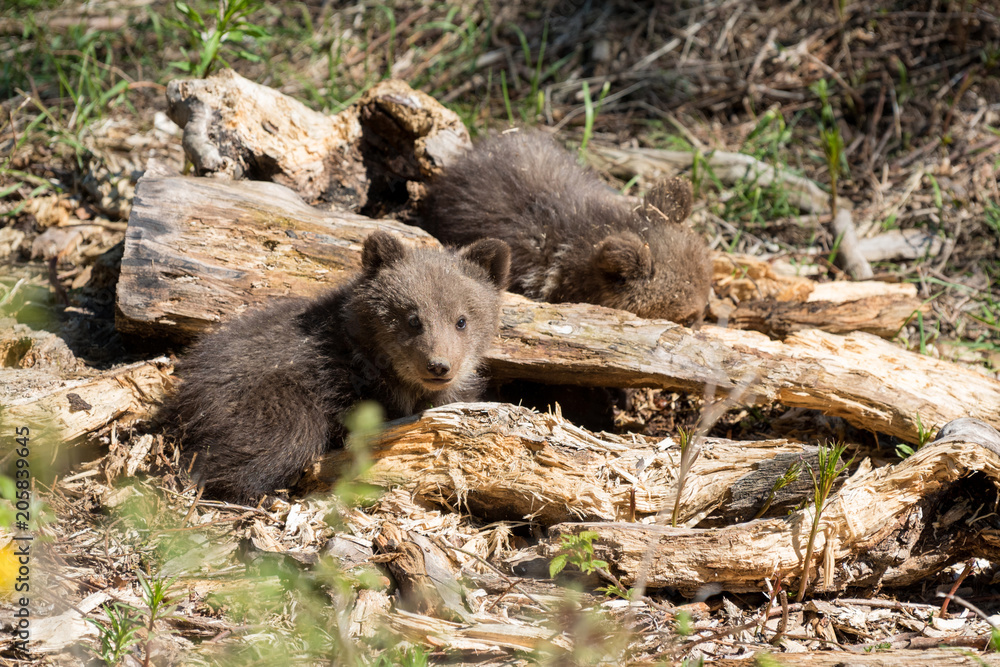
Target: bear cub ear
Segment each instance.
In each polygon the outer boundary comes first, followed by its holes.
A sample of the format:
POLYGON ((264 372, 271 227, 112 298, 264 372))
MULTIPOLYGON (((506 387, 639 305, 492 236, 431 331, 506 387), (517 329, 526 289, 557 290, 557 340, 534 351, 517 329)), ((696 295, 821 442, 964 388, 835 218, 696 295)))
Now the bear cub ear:
POLYGON ((407 250, 397 236, 385 231, 379 230, 372 233, 364 240, 362 256, 362 267, 364 272, 369 275, 373 274, 382 268, 390 265, 404 258, 407 250))
POLYGON ((679 177, 668 179, 663 179, 654 184, 645 195, 643 205, 645 215, 650 221, 657 222, 665 221, 672 224, 678 224, 690 217, 693 201, 693 196, 691 184, 687 179, 679 177))
POLYGON ((460 256, 474 264, 481 266, 487 273, 490 281, 500 290, 505 290, 508 284, 511 261, 511 252, 507 242, 489 237, 478 241, 460 250, 460 256))
POLYGON ((596 248, 594 258, 596 268, 604 274, 610 280, 616 282, 622 282, 645 279, 651 277, 653 268, 651 252, 648 244, 636 235, 629 233, 607 236, 596 248))

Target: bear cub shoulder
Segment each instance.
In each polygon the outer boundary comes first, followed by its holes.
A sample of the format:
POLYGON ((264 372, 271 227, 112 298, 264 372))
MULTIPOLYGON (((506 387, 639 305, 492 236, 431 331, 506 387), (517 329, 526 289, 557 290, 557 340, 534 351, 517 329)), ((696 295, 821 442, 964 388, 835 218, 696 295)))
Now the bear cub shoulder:
POLYGON ((361 400, 380 402, 390 420, 433 406, 477 399, 485 382, 479 373, 481 360, 498 331, 500 297, 507 283, 510 261, 509 247, 500 240, 484 239, 458 252, 406 247, 395 235, 377 230, 364 241, 361 274, 350 283, 316 300, 284 300, 234 319, 196 343, 177 366, 183 382, 164 407, 163 416, 180 437, 185 454, 207 495, 243 503, 292 484, 316 455, 343 442, 345 414, 361 400))
POLYGON ((710 291, 711 263, 707 244, 683 222, 690 215, 692 197, 689 183, 682 179, 665 180, 653 187, 640 205, 616 193, 593 174, 579 167, 572 156, 539 131, 508 132, 481 142, 430 183, 423 211, 425 228, 445 243, 463 245, 488 236, 506 241, 512 249, 512 289, 531 298, 553 302, 586 302, 627 310, 647 318, 664 318, 682 323, 701 322, 710 291))

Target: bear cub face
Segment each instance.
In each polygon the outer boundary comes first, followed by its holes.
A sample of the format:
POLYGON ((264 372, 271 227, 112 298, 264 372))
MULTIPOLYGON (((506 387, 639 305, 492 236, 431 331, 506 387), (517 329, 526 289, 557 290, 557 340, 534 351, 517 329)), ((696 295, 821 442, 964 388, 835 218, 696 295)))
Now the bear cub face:
POLYGON ((442 261, 446 256, 439 251, 404 247, 397 237, 384 232, 374 232, 365 241, 362 259, 363 275, 346 306, 354 316, 360 339, 377 351, 376 366, 389 366, 406 390, 420 396, 460 393, 477 380, 476 371, 499 326, 499 308, 502 290, 506 287, 510 264, 510 251, 506 244, 495 239, 484 239, 456 253, 451 261, 442 261))

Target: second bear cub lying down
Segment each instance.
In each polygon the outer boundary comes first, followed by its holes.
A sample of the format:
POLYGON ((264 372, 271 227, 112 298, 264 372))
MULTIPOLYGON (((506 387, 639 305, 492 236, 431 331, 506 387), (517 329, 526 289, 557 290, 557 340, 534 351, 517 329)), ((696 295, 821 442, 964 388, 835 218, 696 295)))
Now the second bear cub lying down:
POLYGON ((500 298, 507 281, 510 262, 509 246, 493 238, 480 241, 458 252, 405 247, 395 235, 377 230, 364 241, 361 274, 350 283, 317 300, 287 300, 240 317, 200 340, 177 366, 183 383, 165 405, 164 416, 179 434, 187 460, 194 456, 194 472, 208 495, 245 503, 294 482, 313 458, 331 446, 340 446, 345 435, 343 417, 360 400, 380 402, 390 420, 433 406, 478 399, 484 383, 478 372, 482 358, 498 331, 500 298))
POLYGON ((663 318, 682 323, 701 322, 710 291, 711 265, 707 244, 683 222, 691 208, 690 186, 681 179, 665 181, 652 188, 641 206, 613 193, 597 177, 579 167, 572 156, 541 133, 520 131, 499 135, 479 143, 431 183, 424 209, 425 228, 445 243, 463 245, 488 236, 506 240, 512 251, 512 290, 548 302, 587 302, 627 310, 646 318, 663 318))

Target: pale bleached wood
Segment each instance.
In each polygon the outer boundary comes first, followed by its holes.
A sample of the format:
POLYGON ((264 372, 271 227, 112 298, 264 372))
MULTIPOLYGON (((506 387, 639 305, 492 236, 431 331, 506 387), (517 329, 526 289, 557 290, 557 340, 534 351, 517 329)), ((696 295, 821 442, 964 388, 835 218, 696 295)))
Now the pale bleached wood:
POLYGON ((713 264, 713 280, 716 293, 723 298, 713 300, 710 307, 712 316, 731 327, 759 331, 773 337, 782 338, 796 331, 815 328, 834 333, 861 331, 891 338, 919 312, 928 313, 931 305, 918 299, 916 288, 913 284, 895 284, 872 281, 837 281, 817 283, 802 277, 778 274, 764 259, 716 252, 713 264))
POLYGON ((117 294, 116 326, 125 333, 189 341, 205 328, 276 296, 311 296, 341 284, 360 269, 361 242, 373 231, 381 228, 401 235, 414 245, 437 245, 437 241, 421 230, 390 220, 375 220, 343 210, 325 211, 306 205, 290 188, 267 182, 226 182, 215 178, 143 177, 137 186, 126 237, 117 294))
POLYGON ((335 202, 355 208, 384 205, 398 182, 426 180, 470 146, 468 133, 458 115, 439 104, 436 100, 398 80, 379 81, 346 110, 332 116, 313 111, 300 102, 270 88, 245 79, 227 68, 206 79, 177 79, 167 84, 168 115, 184 130, 183 146, 198 174, 274 182, 289 186, 309 202, 335 202))
POLYGON ((135 419, 149 416, 162 396, 169 381, 172 366, 166 358, 131 364, 95 376, 62 380, 55 384, 49 384, 36 391, 27 389, 21 397, 6 402, 0 408, 0 422, 11 426, 2 434, 4 439, 13 438, 13 426, 28 426, 36 436, 54 437, 56 441, 71 441, 115 421, 128 417, 135 419))
POLYGON ((773 298, 779 301, 806 301, 816 287, 816 283, 804 277, 778 274, 768 261, 747 255, 716 252, 713 256, 713 288, 718 297, 730 297, 739 302, 743 300, 773 298))
POLYGON ((821 329, 828 332, 844 334, 856 331, 864 332, 885 338, 891 338, 899 333, 902 327, 919 313, 928 314, 931 305, 916 298, 903 298, 893 295, 880 295, 839 302, 811 300, 804 302, 782 302, 771 300, 757 300, 742 302, 728 314, 728 325, 736 328, 758 331, 771 337, 784 338, 794 332, 809 329, 821 329))
POLYGON ((727 394, 749 380, 749 389, 743 400, 749 403, 781 402, 785 405, 815 409, 841 417, 861 428, 890 434, 911 442, 918 441, 921 428, 932 431, 955 418, 970 416, 1000 426, 1000 381, 955 364, 910 352, 870 334, 854 333, 843 336, 812 330, 797 332, 784 341, 774 341, 758 333, 707 326, 696 332, 666 321, 642 320, 629 313, 581 304, 545 304, 509 297, 503 309, 500 341, 489 355, 492 372, 499 379, 526 379, 545 383, 614 386, 650 386, 697 392, 710 385, 727 394))
MULTIPOLYGON (((832 581, 831 590, 841 590, 849 586, 910 585, 968 554, 992 560, 1000 558, 995 529, 985 526, 967 527, 963 521, 930 528, 927 545, 909 532, 919 532, 934 519, 914 512, 920 504, 975 472, 983 473, 992 484, 1000 486, 1000 456, 980 444, 969 442, 945 442, 929 445, 898 464, 875 469, 865 465, 829 500, 822 515, 816 545, 816 564, 823 562, 826 549, 835 566, 827 575, 832 581), (953 552, 949 536, 960 533, 961 552, 953 552)), ((600 536, 594 541, 596 557, 610 561, 612 572, 630 587, 645 574, 647 587, 676 587, 691 595, 709 581, 729 591, 764 591, 764 580, 780 573, 795 579, 800 575, 814 509, 810 507, 784 518, 766 519, 711 530, 628 523, 567 523, 551 527, 549 554, 555 555, 560 535, 592 529, 600 536)), ((812 578, 823 591, 824 574, 812 578)))
POLYGON ((572 648, 572 641, 562 633, 555 632, 550 628, 522 623, 478 622, 462 624, 399 610, 388 617, 390 628, 412 641, 433 646, 446 646, 453 651, 469 651, 487 655, 497 653, 498 648, 504 651, 530 651, 553 644, 564 650, 572 648))
POLYGON ((837 650, 815 651, 800 653, 782 653, 776 651, 768 655, 769 664, 791 667, 842 667, 850 665, 864 665, 868 667, 911 667, 915 665, 933 665, 937 667, 976 667, 1000 665, 1000 654, 984 654, 974 650, 955 647, 942 647, 917 650, 882 650, 860 653, 850 653, 837 650))
MULTIPOLYGON (((624 520, 630 517, 633 490, 636 516, 640 519, 673 508, 679 452, 676 441, 589 433, 558 416, 504 403, 469 403, 432 408, 412 418, 395 422, 370 444, 371 467, 366 469, 362 480, 383 487, 403 486, 418 498, 444 506, 468 510, 476 516, 493 520, 519 520, 529 518, 543 525, 576 520, 624 520)), ((781 440, 750 442, 711 438, 701 441, 702 452, 690 472, 682 494, 679 521, 695 524, 715 509, 724 514, 732 488, 756 476, 757 467, 780 456, 811 455, 812 450, 798 443, 781 440)), ((327 453, 314 476, 331 480, 352 463, 353 454, 345 449, 327 453)), ((779 511, 783 503, 806 496, 804 485, 777 499, 773 507, 779 511)), ((753 509, 763 505, 769 485, 756 499, 738 498, 753 509)), ((787 469, 782 467, 769 478, 773 480, 787 469)))
POLYGON ((832 303, 840 303, 873 297, 892 297, 902 300, 913 299, 917 297, 917 286, 911 283, 890 283, 875 281, 863 281, 859 282, 843 281, 832 281, 825 283, 816 283, 809 295, 807 301, 820 301, 832 303))

